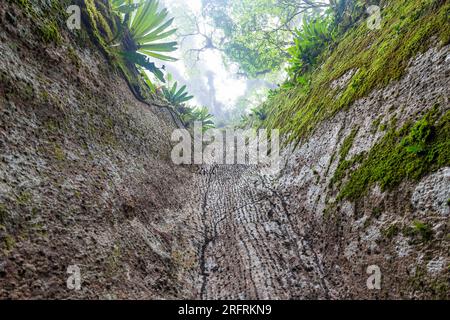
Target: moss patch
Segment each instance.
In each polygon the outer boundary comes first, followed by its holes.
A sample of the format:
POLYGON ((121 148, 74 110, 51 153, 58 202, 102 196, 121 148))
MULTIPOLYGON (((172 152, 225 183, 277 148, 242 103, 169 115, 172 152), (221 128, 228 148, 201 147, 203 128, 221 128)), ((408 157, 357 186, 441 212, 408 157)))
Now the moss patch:
POLYGON ((76 68, 77 70, 80 69, 81 65, 81 60, 77 53, 73 47, 69 47, 67 53, 69 58, 72 63, 76 68))
POLYGON ((426 292, 431 295, 432 299, 444 299, 444 300, 448 299, 449 286, 448 281, 445 277, 443 278, 430 279, 426 270, 426 267, 422 266, 418 266, 414 275, 411 276, 408 280, 409 283, 414 290, 420 292, 426 292))
POLYGON ((4 204, 0 204, 0 224, 3 225, 5 223, 7 216, 8 213, 7 212, 6 206, 4 204))
POLYGON ((32 9, 32 5, 30 1, 31 0, 10 0, 8 1, 16 4, 20 7, 26 12, 30 12, 32 9))
POLYGON ((346 160, 347 157, 350 150, 353 145, 354 140, 359 129, 353 129, 349 135, 344 139, 342 146, 339 153, 340 158, 339 159, 339 163, 331 181, 331 185, 336 185, 334 184, 340 185, 348 170, 358 161, 359 157, 352 158, 351 160, 346 160))
POLYGON ((59 44, 61 41, 61 37, 57 26, 55 22, 49 21, 38 27, 38 32, 40 36, 44 43, 54 43, 59 44))
POLYGON ((6 252, 4 253, 8 253, 13 250, 16 244, 16 242, 14 238, 10 235, 5 235, 3 239, 4 248, 6 252))
POLYGON ((66 157, 64 152, 62 148, 59 145, 55 145, 54 148, 54 155, 56 159, 57 160, 61 162, 65 161, 66 157))
POLYGON ((371 216, 376 219, 378 219, 381 215, 383 211, 384 210, 380 207, 374 207, 372 210, 372 214, 371 216))
MULTIPOLYGON (((405 179, 418 180, 428 173, 433 172, 442 167, 450 165, 450 111, 439 117, 436 107, 415 123, 408 123, 398 130, 392 127, 381 140, 369 152, 364 158, 358 168, 349 174, 350 177, 337 198, 355 200, 364 195, 372 184, 378 183, 383 191, 397 186, 405 179)), ((338 174, 341 178, 350 166, 346 165, 338 174)), ((351 162, 360 159, 356 156, 351 162)))
POLYGON ((17 198, 17 204, 20 205, 26 205, 30 203, 32 199, 32 195, 28 192, 22 192, 17 198))
POLYGON ((113 39, 113 32, 110 25, 107 21, 114 22, 115 20, 110 14, 105 6, 101 2, 92 0, 85 0, 86 11, 88 16, 91 24, 93 34, 102 45, 105 45, 106 41, 113 39))
POLYGON ((403 234, 406 236, 409 236, 414 238, 421 242, 427 242, 431 240, 433 236, 433 232, 431 226, 428 224, 418 220, 415 220, 410 227, 408 227, 403 230, 403 234))
POLYGON ((269 106, 269 116, 265 124, 270 129, 279 129, 286 137, 285 143, 298 142, 307 135, 312 132, 319 122, 332 116, 338 111, 349 106, 357 99, 365 96, 374 89, 384 87, 392 81, 401 77, 404 73, 408 63, 417 53, 424 51, 431 45, 433 36, 440 39, 442 45, 448 44, 450 40, 450 25, 449 21, 450 3, 446 1, 400 0, 393 0, 388 2, 382 12, 382 25, 380 30, 368 30, 365 20, 345 34, 333 50, 326 54, 328 57, 323 65, 311 74, 311 84, 308 93, 299 87, 279 93, 267 102, 269 106), (357 70, 344 90, 332 89, 331 83, 351 70, 357 70))
POLYGON ((380 116, 379 118, 375 119, 372 123, 371 130, 372 134, 376 133, 380 127, 381 121, 382 120, 380 116))
POLYGON ((395 236, 399 234, 400 230, 399 226, 396 224, 392 224, 387 228, 383 230, 382 229, 382 233, 386 238, 391 239, 395 237, 395 236))

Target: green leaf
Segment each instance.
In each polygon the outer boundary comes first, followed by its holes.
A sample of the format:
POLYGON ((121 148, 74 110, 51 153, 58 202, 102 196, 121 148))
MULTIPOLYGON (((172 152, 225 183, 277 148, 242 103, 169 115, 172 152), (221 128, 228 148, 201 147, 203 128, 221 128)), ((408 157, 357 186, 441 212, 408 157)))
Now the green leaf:
POLYGON ((160 52, 172 52, 176 50, 177 42, 170 42, 166 43, 148 44, 141 45, 139 46, 139 50, 153 51, 160 52))
POLYGON ((152 62, 149 61, 148 57, 139 53, 131 51, 125 51, 127 52, 122 52, 121 54, 124 58, 130 62, 140 66, 146 69, 154 74, 160 81, 165 82, 164 75, 160 69, 152 62))
POLYGON ((156 58, 160 60, 166 61, 170 61, 173 62, 178 61, 178 59, 165 55, 160 54, 152 52, 153 51, 143 50, 139 50, 139 52, 152 57, 156 58))
POLYGON ((153 35, 155 34, 149 34, 137 39, 137 42, 140 44, 145 44, 153 42, 159 40, 167 38, 171 36, 176 33, 177 29, 173 29, 169 31, 164 33, 153 35))

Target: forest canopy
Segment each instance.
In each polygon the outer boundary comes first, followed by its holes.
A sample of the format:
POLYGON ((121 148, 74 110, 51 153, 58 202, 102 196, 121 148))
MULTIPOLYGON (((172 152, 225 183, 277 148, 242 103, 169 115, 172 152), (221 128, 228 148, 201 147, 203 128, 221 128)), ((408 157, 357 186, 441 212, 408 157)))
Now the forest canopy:
MULTIPOLYGON (((121 19, 123 28, 118 36, 121 56, 128 62, 137 66, 153 94, 160 92, 165 99, 175 105, 175 109, 186 120, 186 111, 192 116, 192 110, 204 110, 205 105, 217 119, 220 126, 247 123, 249 109, 261 106, 261 95, 273 95, 277 84, 281 90, 298 86, 308 87, 308 74, 320 63, 322 52, 332 47, 337 38, 365 13, 364 0, 198 0, 200 7, 195 11, 183 5, 169 7, 171 0, 159 2, 155 0, 110 0, 113 9, 121 19), (217 56, 221 57, 229 78, 244 79, 246 89, 242 96, 237 97, 232 107, 217 98, 219 88, 216 70, 201 70, 217 56), (180 63, 174 64, 178 59, 183 64, 184 74, 180 71, 180 63)), ((265 112, 259 108, 258 112, 250 112, 260 120, 266 119, 265 112)))

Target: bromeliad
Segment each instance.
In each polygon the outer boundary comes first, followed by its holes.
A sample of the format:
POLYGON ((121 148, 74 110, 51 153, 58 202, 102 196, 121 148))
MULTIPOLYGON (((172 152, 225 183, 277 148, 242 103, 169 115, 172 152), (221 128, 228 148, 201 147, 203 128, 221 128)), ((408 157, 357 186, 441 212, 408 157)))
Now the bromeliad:
POLYGON ((121 17, 122 25, 119 35, 121 41, 113 46, 122 46, 121 55, 129 62, 142 66, 156 75, 160 81, 164 82, 163 73, 154 63, 150 61, 149 57, 165 61, 176 61, 177 59, 166 54, 177 50, 177 42, 159 42, 159 40, 166 39, 174 34, 178 30, 170 28, 174 20, 173 18, 168 19, 168 12, 166 8, 159 10, 159 2, 156 0, 111 0, 112 9, 121 17))

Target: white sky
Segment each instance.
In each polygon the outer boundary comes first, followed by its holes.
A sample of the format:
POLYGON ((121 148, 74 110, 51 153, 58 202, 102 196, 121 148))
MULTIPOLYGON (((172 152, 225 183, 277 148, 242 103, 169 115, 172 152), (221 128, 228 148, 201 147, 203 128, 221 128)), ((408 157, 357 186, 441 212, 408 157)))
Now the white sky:
MULTIPOLYGON (((195 67, 199 69, 202 74, 209 72, 214 73, 214 85, 216 94, 215 99, 225 105, 224 108, 229 110, 233 108, 239 98, 246 92, 247 84, 247 80, 237 78, 232 71, 227 69, 224 64, 222 55, 218 50, 208 49, 201 53, 200 58, 195 67)), ((167 7, 170 15, 175 17, 175 26, 177 21, 176 10, 171 8, 179 6, 185 6, 192 12, 199 14, 202 7, 201 0, 161 0, 161 3, 167 7)), ((174 63, 165 63, 170 69, 174 68, 186 79, 189 79, 184 60, 180 49, 177 56, 180 60, 174 63)), ((198 87, 198 84, 189 83, 188 80, 186 84, 188 88, 198 87)), ((198 48, 202 47, 202 38, 198 36, 198 48)), ((191 100, 195 104, 201 104, 201 101, 191 100)), ((191 41, 195 41, 194 39, 190 38, 191 41)), ((205 105, 210 108, 212 106, 205 105)), ((204 81, 206 82, 206 77, 204 81)))
MULTIPOLYGON (((237 103, 240 98, 246 95, 248 105, 243 106, 247 111, 261 103, 261 98, 266 96, 268 88, 276 88, 275 83, 281 83, 286 77, 286 72, 282 70, 276 74, 269 75, 271 80, 263 79, 248 79, 236 77, 237 67, 231 66, 225 67, 223 55, 219 50, 207 49, 200 54, 200 59, 193 67, 182 53, 190 49, 195 48, 199 49, 203 47, 204 40, 203 36, 194 36, 186 39, 181 48, 170 55, 178 58, 178 62, 170 62, 156 63, 160 65, 165 64, 168 70, 181 85, 186 85, 189 93, 196 98, 188 104, 200 106, 205 106, 220 119, 221 113, 225 118, 231 114, 238 116, 237 103), (213 79, 213 91, 208 83, 208 79, 211 80, 211 74, 213 79)), ((167 8, 170 16, 175 18, 174 26, 178 28, 177 21, 186 26, 186 16, 201 16, 202 0, 160 0, 161 5, 167 8)), ((213 30, 210 26, 200 20, 202 32, 208 33, 213 30)), ((179 30, 180 34, 193 32, 191 30, 179 30)), ((273 20, 273 25, 278 21, 273 20)))

